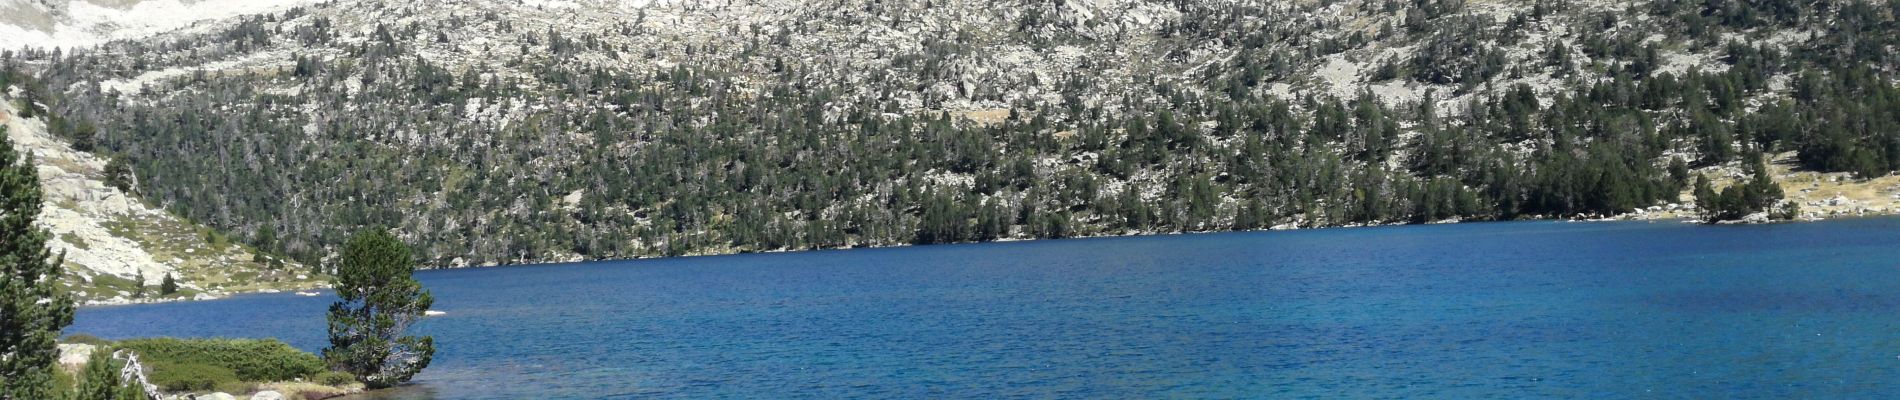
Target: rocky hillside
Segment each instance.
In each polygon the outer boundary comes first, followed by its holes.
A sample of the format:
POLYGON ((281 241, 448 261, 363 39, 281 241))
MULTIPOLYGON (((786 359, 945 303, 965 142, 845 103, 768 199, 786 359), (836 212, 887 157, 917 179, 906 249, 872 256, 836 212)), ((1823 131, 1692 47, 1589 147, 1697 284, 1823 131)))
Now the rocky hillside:
POLYGON ((294 5, 313 2, 309 0, 0 0, 0 49, 14 49, 31 46, 44 47, 72 47, 89 46, 120 39, 134 39, 194 27, 199 22, 206 22, 248 14, 279 11, 294 5))
MULTIPOLYGON (((1 59, 23 94, 71 121, 48 130, 125 159, 146 199, 270 251, 317 265, 351 230, 374 225, 394 226, 433 266, 1098 235, 1555 217, 1607 217, 1674 208, 1696 214, 1692 186, 1708 177, 1736 212, 1788 216, 1820 188, 1773 182, 1800 173, 1861 186, 1900 168, 1900 90, 1895 87, 1897 3, 1883 1, 1477 0, 653 1, 567 0, 479 1, 334 0, 93 47, 21 51, 1 59)), ((1854 202, 1886 201, 1892 188, 1877 188, 1854 202)))
MULTIPOLYGON (((46 133, 44 120, 20 117, 10 101, 0 101, 0 123, 17 150, 32 155, 37 163, 46 205, 38 222, 52 235, 51 246, 64 255, 66 278, 61 282, 84 304, 106 304, 186 298, 204 299, 239 292, 319 287, 325 278, 311 275, 315 272, 276 257, 255 255, 247 246, 227 240, 214 231, 175 217, 167 211, 153 207, 115 187, 109 162, 91 153, 75 150, 65 141, 46 133), (180 289, 175 293, 161 293, 162 280, 171 275, 180 289)), ((129 174, 115 179, 131 180, 129 174)))

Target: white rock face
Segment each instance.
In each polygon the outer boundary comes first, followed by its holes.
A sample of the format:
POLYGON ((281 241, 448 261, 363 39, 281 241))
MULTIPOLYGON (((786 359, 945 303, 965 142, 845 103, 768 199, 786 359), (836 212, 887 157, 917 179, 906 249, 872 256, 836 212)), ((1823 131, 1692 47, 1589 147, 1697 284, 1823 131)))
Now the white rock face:
POLYGON ((114 40, 137 38, 189 27, 196 22, 277 11, 314 1, 310 0, 0 0, 0 49, 15 49, 25 47, 74 47, 89 46, 114 40))
POLYGON ((230 394, 221 392, 195 396, 194 400, 237 400, 236 397, 230 394))
POLYGON ((250 400, 283 400, 286 398, 281 393, 274 391, 263 391, 252 395, 250 400))

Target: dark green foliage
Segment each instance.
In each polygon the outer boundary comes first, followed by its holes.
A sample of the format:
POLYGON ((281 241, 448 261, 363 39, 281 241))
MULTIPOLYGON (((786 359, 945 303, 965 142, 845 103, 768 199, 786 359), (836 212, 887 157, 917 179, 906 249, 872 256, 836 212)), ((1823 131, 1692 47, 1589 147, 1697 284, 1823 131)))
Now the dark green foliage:
POLYGON ((357 382, 356 377, 348 372, 338 371, 327 371, 316 374, 312 379, 312 381, 320 384, 332 386, 341 386, 357 382))
POLYGON ((170 295, 176 293, 179 288, 172 274, 168 272, 163 278, 160 287, 160 295, 170 295))
POLYGON ((136 382, 123 381, 121 374, 125 363, 113 357, 114 349, 106 347, 95 348, 82 373, 72 400, 145 400, 144 391, 136 382))
POLYGON ((136 179, 129 165, 120 157, 112 157, 108 161, 104 171, 106 183, 126 193, 135 193, 136 188, 135 185, 136 179))
POLYGON ((1443 19, 1437 23, 1430 40, 1416 52, 1409 69, 1417 81, 1440 84, 1462 84, 1467 88, 1489 79, 1503 72, 1505 61, 1503 51, 1485 44, 1487 39, 1491 39, 1491 30, 1485 28, 1489 17, 1473 16, 1443 19))
POLYGON ((96 142, 97 130, 96 126, 89 122, 81 122, 73 127, 71 132, 66 135, 72 142, 72 148, 79 151, 90 152, 95 150, 96 142))
POLYGON ((32 160, 15 151, 4 126, 0 126, 0 400, 35 400, 52 398, 55 393, 53 368, 58 354, 55 344, 61 329, 73 323, 74 307, 71 297, 56 287, 55 282, 61 274, 62 257, 55 257, 46 246, 48 234, 33 224, 42 207, 39 179, 32 160))
POLYGON ((1748 166, 1749 180, 1736 183, 1716 193, 1705 178, 1696 183, 1695 194, 1705 222, 1711 223, 1736 220, 1760 212, 1770 212, 1770 219, 1792 219, 1798 211, 1792 203, 1782 205, 1783 209, 1774 208, 1784 199, 1784 193, 1780 185, 1773 180, 1762 161, 1759 153, 1751 153, 1743 166, 1748 166))
POLYGON ((166 365, 153 363, 150 367, 152 371, 148 374, 148 380, 162 390, 174 392, 185 391, 210 391, 216 388, 241 382, 235 372, 228 368, 207 364, 178 364, 166 365))
POLYGON ((1816 170, 1853 172, 1862 179, 1878 178, 1900 168, 1900 87, 1879 84, 1869 85, 1862 81, 1867 77, 1856 77, 1852 74, 1836 75, 1831 79, 1809 74, 1800 78, 1807 96, 1797 95, 1798 101, 1780 113, 1764 114, 1764 125, 1785 127, 1791 131, 1777 136, 1794 136, 1802 166, 1816 170))
POLYGON ((251 239, 251 243, 256 249, 258 253, 266 253, 275 252, 277 244, 277 236, 274 229, 269 224, 259 225, 251 239))
POLYGON ((163 371, 180 367, 208 366, 230 371, 234 379, 255 382, 289 381, 308 378, 324 370, 324 364, 317 356, 297 349, 275 339, 189 339, 156 338, 124 340, 118 343, 119 348, 135 350, 153 371, 163 371))
POLYGON ((1711 183, 1706 176, 1699 175, 1694 185, 1693 194, 1697 200, 1698 204, 1703 206, 1705 211, 1719 209, 1720 197, 1720 193, 1714 190, 1711 183))
POLYGON ((372 388, 388 387, 407 381, 430 364, 434 350, 432 337, 404 336, 405 330, 422 317, 433 301, 432 295, 412 277, 415 263, 408 247, 385 229, 372 229, 357 233, 344 247, 333 283, 340 300, 332 305, 328 314, 330 346, 321 352, 330 369, 352 373, 372 388))

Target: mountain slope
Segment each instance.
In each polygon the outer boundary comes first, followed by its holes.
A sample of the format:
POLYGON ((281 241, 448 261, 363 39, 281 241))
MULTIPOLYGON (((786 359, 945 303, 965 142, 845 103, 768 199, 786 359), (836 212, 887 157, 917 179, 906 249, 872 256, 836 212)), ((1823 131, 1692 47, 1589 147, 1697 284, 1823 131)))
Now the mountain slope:
MULTIPOLYGON (((1900 168, 1900 90, 1895 89, 1895 3, 1864 1, 1299 1, 775 1, 771 2, 465 1, 429 2, 360 0, 319 3, 70 54, 28 51, 4 61, 23 77, 25 96, 48 99, 58 114, 100 125, 99 146, 127 159, 148 199, 228 232, 279 231, 271 249, 317 265, 349 231, 370 225, 392 225, 432 265, 455 265, 1096 235, 1552 217, 1606 217, 1680 203, 1699 175, 1730 183, 1792 170, 1871 180, 1900 168)), ((1751 191, 1736 207, 1786 210, 1787 203, 1751 191)))
POLYGON ((6 126, 7 138, 23 153, 32 154, 38 167, 46 204, 38 223, 52 235, 49 245, 64 256, 66 276, 61 282, 84 304, 109 304, 171 298, 208 298, 238 292, 272 289, 308 288, 323 286, 323 277, 312 277, 313 272, 294 264, 255 255, 245 246, 230 243, 208 230, 148 205, 109 183, 108 162, 90 153, 73 149, 68 143, 45 132, 45 122, 37 118, 21 118, 10 102, 0 102, 0 123, 6 126), (159 293, 159 285, 168 274, 174 277, 182 290, 173 296, 159 293), (147 287, 143 296, 137 295, 140 278, 147 287))

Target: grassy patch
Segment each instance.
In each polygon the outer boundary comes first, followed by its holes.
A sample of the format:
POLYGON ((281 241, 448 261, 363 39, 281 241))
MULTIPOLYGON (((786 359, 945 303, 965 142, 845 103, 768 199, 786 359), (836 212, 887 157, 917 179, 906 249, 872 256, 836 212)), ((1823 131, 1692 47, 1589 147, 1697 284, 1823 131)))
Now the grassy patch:
POLYGON ((90 246, 88 242, 70 232, 68 232, 59 234, 59 238, 63 241, 81 250, 90 250, 90 246))
POLYGON ((113 275, 105 274, 101 274, 93 278, 94 286, 131 289, 137 287, 138 283, 131 279, 123 278, 113 275))
POLYGON ((53 381, 54 387, 64 390, 69 390, 78 386, 78 379, 73 373, 66 370, 66 368, 54 368, 53 375, 53 381))
MULTIPOLYGON (((78 285, 69 289, 74 295, 83 298, 89 298, 100 299, 120 296, 122 292, 128 294, 136 292, 138 285, 134 280, 107 274, 101 274, 93 277, 88 285, 76 279, 70 280, 78 285)), ((66 267, 69 271, 76 270, 77 266, 70 265, 66 267)), ((147 295, 156 294, 153 291, 147 295)))
POLYGON ((281 261, 255 255, 255 250, 221 233, 192 224, 186 220, 166 215, 139 214, 122 216, 104 224, 112 234, 137 243, 158 261, 174 265, 178 279, 209 291, 242 292, 266 289, 289 290, 303 289, 317 286, 327 281, 327 277, 311 274, 300 265, 286 265, 281 261))
POLYGON ((323 385, 336 386, 342 386, 352 384, 357 382, 356 377, 348 372, 338 371, 327 371, 318 374, 313 377, 312 381, 323 385))

